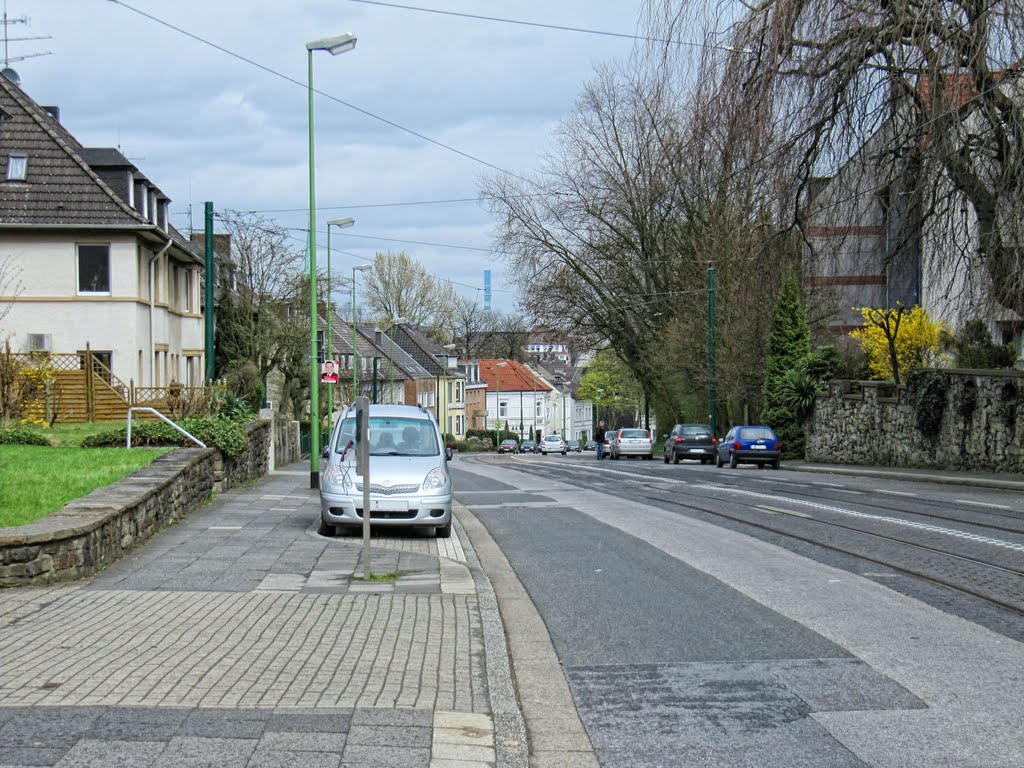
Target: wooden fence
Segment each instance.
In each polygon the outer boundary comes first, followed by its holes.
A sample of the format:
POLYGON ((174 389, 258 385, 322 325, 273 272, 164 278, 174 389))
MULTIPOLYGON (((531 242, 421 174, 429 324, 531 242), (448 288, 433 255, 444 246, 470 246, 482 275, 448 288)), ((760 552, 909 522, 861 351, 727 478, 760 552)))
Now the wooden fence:
MULTIPOLYGON (((130 379, 127 384, 111 372, 103 362, 90 351, 76 353, 11 353, 21 369, 39 372, 44 385, 31 409, 34 413, 48 422, 93 422, 126 420, 129 406, 148 406, 172 416, 205 415, 191 412, 202 408, 223 385, 217 384, 206 387, 186 387, 179 385, 168 387, 136 387, 130 379)), ((157 418, 147 414, 139 414, 140 419, 157 418)))

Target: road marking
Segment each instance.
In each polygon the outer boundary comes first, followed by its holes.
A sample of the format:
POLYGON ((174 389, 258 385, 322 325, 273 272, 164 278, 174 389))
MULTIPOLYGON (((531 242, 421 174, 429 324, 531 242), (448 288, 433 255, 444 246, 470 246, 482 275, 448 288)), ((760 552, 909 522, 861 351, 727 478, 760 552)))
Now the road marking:
POLYGON ((918 495, 916 493, 897 491, 892 490, 878 489, 877 492, 893 495, 908 497, 915 497, 918 495))
POLYGON ((243 526, 210 526, 207 530, 222 530, 226 531, 237 530, 241 530, 243 526))
POLYGON ((1013 508, 1007 505, 960 499, 956 499, 955 502, 971 505, 1004 510, 1010 510, 1013 508))
POLYGON ((817 486, 823 486, 837 488, 843 488, 842 484, 837 484, 833 483, 817 481, 811 481, 811 484, 817 486))
POLYGON ((706 485, 699 485, 693 487, 717 490, 742 495, 755 496, 762 499, 791 503, 853 517, 881 522, 949 536, 1020 552, 1024 552, 1024 544, 1006 541, 950 528, 898 518, 856 511, 809 501, 781 496, 776 496, 735 488, 716 488, 706 485))
POLYGON ((757 505, 755 508, 770 513, 778 513, 808 519, 812 519, 811 515, 804 513, 777 507, 773 507, 757 505))
POLYGON ((838 490, 845 493, 857 495, 863 495, 864 492, 857 490, 850 489, 844 488, 839 488, 838 490))

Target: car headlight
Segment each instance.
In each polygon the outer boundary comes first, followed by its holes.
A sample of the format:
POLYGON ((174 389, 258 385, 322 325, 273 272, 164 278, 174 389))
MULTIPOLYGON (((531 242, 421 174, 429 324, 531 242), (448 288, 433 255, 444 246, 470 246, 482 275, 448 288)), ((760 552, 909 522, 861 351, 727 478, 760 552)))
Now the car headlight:
POLYGON ((337 465, 331 465, 321 479, 323 485, 346 493, 352 489, 353 484, 348 471, 337 465))
POLYGON ((449 481, 448 477, 443 468, 437 467, 430 471, 426 477, 422 485, 422 490, 427 491, 440 489, 446 487, 449 481))

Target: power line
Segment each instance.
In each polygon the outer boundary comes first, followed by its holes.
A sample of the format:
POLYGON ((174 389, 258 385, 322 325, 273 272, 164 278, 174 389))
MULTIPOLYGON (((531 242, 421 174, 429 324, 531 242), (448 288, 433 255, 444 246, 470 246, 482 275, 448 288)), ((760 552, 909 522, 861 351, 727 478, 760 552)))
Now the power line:
MULTIPOLYGON (((529 181, 521 176, 461 150, 413 130, 337 97, 314 88, 313 91, 321 96, 406 133, 506 175, 525 181, 529 181)), ((308 89, 309 85, 213 42, 134 7, 120 0, 107 0, 113 3, 176 32, 295 85, 308 89)))
POLYGON ((348 0, 356 3, 456 17, 569 32, 610 37, 642 42, 648 42, 704 48, 708 47, 735 52, 747 52, 730 46, 715 46, 704 43, 671 39, 655 38, 625 33, 609 31, 504 18, 404 5, 376 0, 348 0))

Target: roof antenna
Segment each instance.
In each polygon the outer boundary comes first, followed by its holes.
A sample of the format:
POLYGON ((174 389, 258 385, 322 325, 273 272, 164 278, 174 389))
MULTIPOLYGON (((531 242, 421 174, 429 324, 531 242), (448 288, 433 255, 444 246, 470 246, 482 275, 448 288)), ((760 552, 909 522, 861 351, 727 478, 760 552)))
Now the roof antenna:
POLYGON ((26 54, 14 57, 10 57, 9 46, 10 42, 53 39, 49 36, 16 37, 12 39, 9 35, 10 27, 15 24, 28 24, 29 20, 27 16, 14 18, 8 16, 7 7, 7 0, 4 0, 3 14, 0 24, 3 28, 3 37, 4 49, 3 53, 4 65, 0 70, 0 74, 15 84, 20 86, 21 80, 17 72, 10 67, 11 63, 41 56, 52 55, 50 51, 26 54))

